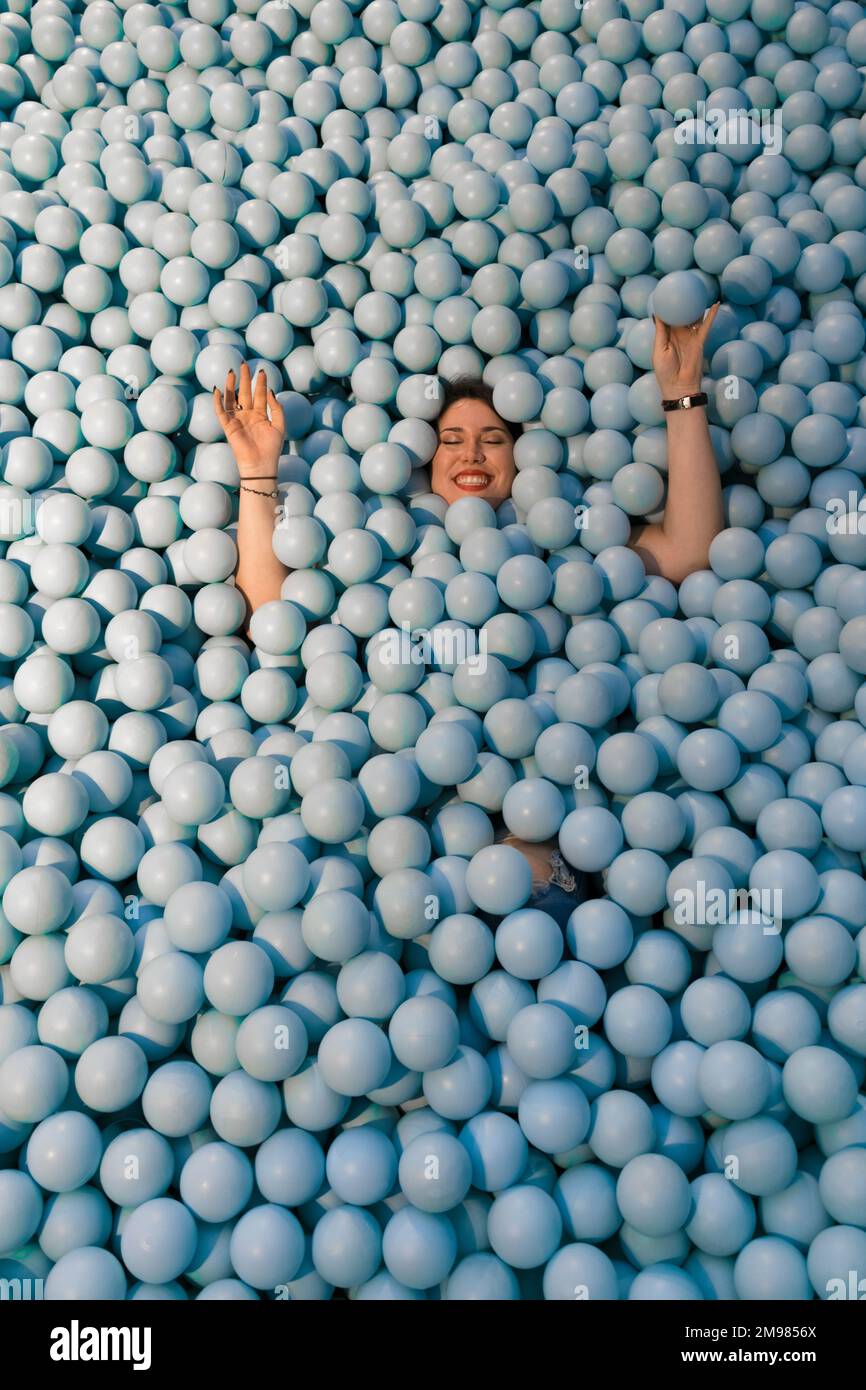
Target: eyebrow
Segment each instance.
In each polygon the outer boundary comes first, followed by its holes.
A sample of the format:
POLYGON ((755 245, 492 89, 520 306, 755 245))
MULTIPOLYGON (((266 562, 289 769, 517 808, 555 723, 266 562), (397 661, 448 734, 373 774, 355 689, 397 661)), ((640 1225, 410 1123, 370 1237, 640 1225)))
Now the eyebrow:
MULTIPOLYGON (((465 428, 458 426, 442 426, 440 432, 443 433, 456 433, 463 434, 465 428)), ((505 432, 505 426, 491 426, 482 427, 480 431, 481 434, 492 432, 505 432)))

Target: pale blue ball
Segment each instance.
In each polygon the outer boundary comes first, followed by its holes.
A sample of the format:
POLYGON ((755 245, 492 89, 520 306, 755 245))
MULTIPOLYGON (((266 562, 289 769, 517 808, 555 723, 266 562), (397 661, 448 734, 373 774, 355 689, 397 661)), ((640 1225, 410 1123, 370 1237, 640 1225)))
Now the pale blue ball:
POLYGON ((575 1041, 573 1025, 565 1012, 553 1004, 540 1003, 526 1007, 516 1014, 509 1025, 506 1040, 509 1051, 517 1064, 529 1077, 547 1079, 563 1073, 573 1061, 575 1041))
POLYGON ((526 858, 516 849, 507 845, 492 845, 479 850, 472 858, 467 872, 466 887, 471 897, 478 907, 484 911, 505 915, 521 907, 529 897, 532 883, 532 871, 526 858))
POLYGON ((862 1269, 866 1260, 866 1233, 849 1225, 840 1225, 818 1232, 808 1249, 807 1266, 809 1280, 818 1297, 822 1299, 849 1297, 850 1276, 849 1271, 862 1269))
POLYGON ((281 1111, 279 1090, 273 1084, 257 1080, 241 1070, 222 1077, 214 1089, 210 1107, 210 1122, 220 1139, 241 1148, 259 1145, 276 1129, 281 1111))
POLYGON ((249 1159, 242 1151, 228 1144, 212 1143, 195 1150, 186 1161, 181 1171, 179 1189, 182 1200, 197 1218, 210 1222, 220 1222, 229 1220, 240 1212, 249 1200, 253 1187, 253 1169, 249 1159))
POLYGON ((774 1236, 763 1236, 748 1243, 738 1255, 734 1270, 734 1282, 738 1297, 745 1300, 802 1300, 810 1297, 806 1259, 791 1243, 774 1236))
POLYGON ((653 292, 651 312, 671 326, 678 326, 693 323, 702 317, 708 305, 706 290, 701 280, 692 272, 678 271, 664 277, 653 292))
POLYGON ((857 1078, 849 1063, 837 1053, 826 1047, 808 1046, 799 1049, 785 1062, 782 1079, 785 1100, 794 1112, 813 1123, 830 1123, 848 1118, 854 1108, 857 1094, 857 1078))
POLYGON ((461 1043, 451 1061, 444 1066, 424 1073, 423 1082, 423 1093, 431 1108, 446 1119, 467 1120, 484 1109, 490 1097, 493 1084, 490 1070, 485 1059, 480 1053, 461 1043))
POLYGON ((694 980, 683 993, 680 1003, 682 1022, 690 1037, 707 1048, 724 1039, 743 1038, 750 1027, 751 1013, 748 997, 737 983, 720 975, 694 980))
POLYGON ((382 1238, 382 1258, 391 1275, 410 1288, 425 1289, 441 1282, 449 1274, 457 1255, 457 1239, 452 1225, 446 1217, 433 1213, 421 1211, 410 1205, 402 1208, 392 1216, 384 1230, 382 1238))
POLYGON ((577 960, 582 961, 598 969, 608 969, 622 962, 630 951, 633 939, 633 929, 628 915, 619 905, 604 899, 592 899, 578 905, 571 914, 567 926, 567 939, 569 947, 577 960))
POLYGON ((672 1023, 669 1007, 660 994, 646 986, 634 985, 619 989, 611 997, 605 1010, 604 1019, 605 1034, 615 1049, 627 1056, 652 1057, 662 1050, 670 1038, 672 1023))
POLYGON ((266 1204, 252 1208, 241 1217, 232 1231, 229 1249, 231 1263, 238 1277, 253 1288, 270 1289, 291 1282, 300 1269, 304 1253, 304 1240, 303 1229, 295 1216, 280 1206, 266 1204))
POLYGON ((425 1212, 438 1213, 450 1212, 465 1198, 472 1184, 472 1166, 469 1155, 456 1137, 444 1131, 420 1134, 405 1146, 399 1160, 399 1186, 412 1205, 425 1212))
POLYGON ((563 951, 562 933, 555 919, 543 910, 528 907, 509 914, 502 919, 496 932, 494 944, 496 956, 503 968, 518 979, 527 980, 543 979, 555 969, 562 957, 563 951))
POLYGON ((775 1195, 764 1197, 760 1200, 761 1223, 767 1234, 781 1236, 792 1241, 804 1253, 816 1235, 828 1225, 827 1212, 821 1200, 818 1182, 815 1177, 801 1169, 787 1189, 775 1195))
POLYGON ((340 1095, 362 1095, 382 1085, 390 1069, 392 1054, 387 1038, 376 1025, 366 1019, 346 1019, 330 1028, 319 1045, 318 1064, 324 1082, 340 1095))
POLYGON ((344 1131, 329 1146, 326 1162, 326 1176, 332 1189, 342 1201, 359 1206, 366 1206, 382 1200, 390 1193, 397 1175, 397 1156, 388 1136, 369 1126, 355 1130, 344 1131))
POLYGON ((53 1195, 45 1205, 45 1212, 39 1232, 39 1245, 48 1258, 57 1261, 73 1251, 86 1246, 100 1246, 108 1240, 112 1225, 112 1211, 108 1200, 94 1187, 85 1187, 73 1192, 53 1195))
POLYGON ((457 1049, 459 1041, 459 1023, 456 1015, 446 1002, 433 996, 419 996, 405 1001, 395 1011, 389 1023, 389 1039, 395 1056, 403 1065, 420 1072, 435 1070, 451 1061, 457 1049))
POLYGON ((572 1301, 576 1298, 584 1298, 612 1300, 619 1297, 618 1283, 614 1264, 606 1254, 590 1244, 578 1243, 563 1246, 546 1265, 543 1278, 544 1297, 551 1300, 572 1301))
POLYGON ((741 1120, 750 1118, 764 1108, 770 1092, 770 1073, 765 1060, 755 1049, 738 1040, 724 1040, 712 1044, 701 1059, 698 1069, 697 1080, 706 1108, 730 1120, 741 1120))
POLYGON ((558 1179, 553 1194, 563 1218, 564 1233, 578 1240, 602 1241, 614 1234, 621 1224, 621 1216, 616 1201, 616 1178, 610 1171, 598 1164, 589 1162, 566 1169, 558 1179))
POLYGON ((44 1120, 33 1130, 25 1151, 26 1169, 33 1180, 50 1193, 69 1193, 89 1181, 99 1166, 101 1155, 101 1141, 99 1129, 90 1117, 77 1111, 61 1111, 44 1120))
POLYGON ((11 1250, 25 1246, 36 1232, 43 1215, 43 1200, 39 1187, 27 1174, 13 1170, 0 1171, 0 1213, 4 1234, 4 1244, 11 1250))
POLYGON ((599 1161, 611 1167, 622 1168, 633 1157, 652 1150, 656 1141, 656 1131, 651 1108, 639 1097, 627 1091, 606 1091, 595 1100, 592 1106, 591 1128, 586 1140, 599 1161))
POLYGON ((490 1252, 476 1252, 465 1257, 454 1266, 445 1286, 444 1297, 449 1300, 517 1301, 520 1297, 519 1284, 512 1270, 501 1260, 490 1252))
POLYGON ((67 1253, 57 1260, 45 1280, 44 1297, 50 1301, 67 1301, 85 1298, 101 1301, 122 1301, 126 1298, 127 1283, 123 1268, 119 1260, 105 1249, 85 1246, 67 1253))
POLYGON ((512 1268, 531 1269, 547 1261, 558 1247, 562 1230, 562 1219, 553 1198, 539 1188, 517 1184, 495 1198, 488 1216, 488 1234, 493 1251, 512 1268))
POLYGON ((618 1178, 616 1192, 617 1202, 624 1219, 640 1233, 654 1237, 670 1235, 681 1228, 689 1217, 691 1202, 688 1180, 680 1167, 670 1159, 657 1154, 643 1154, 631 1159, 623 1168, 618 1178))
POLYGON ((325 1175, 325 1158, 319 1141, 311 1134, 301 1129, 293 1128, 278 1131, 260 1145, 255 1153, 255 1177, 258 1188, 268 1202, 290 1207, 300 1206, 318 1193, 325 1175))
POLYGON ((532 1081, 522 1093, 518 1108, 518 1118, 521 1129, 534 1147, 545 1153, 565 1153, 577 1147, 585 1138, 590 1125, 590 1111, 588 1102, 579 1087, 568 1078, 532 1081))
POLYGON ((123 1262, 134 1277, 153 1283, 164 1283, 177 1278, 190 1266, 196 1249, 197 1231, 195 1219, 184 1204, 169 1198, 156 1198, 135 1208, 124 1224, 120 1245, 123 1262))
POLYGON ((797 1152, 795 1143, 788 1131, 778 1120, 765 1116, 759 1116, 752 1119, 734 1123, 717 1130, 709 1140, 708 1158, 713 1171, 726 1171, 726 1166, 737 1175, 729 1179, 740 1189, 752 1196, 772 1195, 783 1191, 793 1179, 797 1166, 797 1152), (730 1158, 736 1159, 737 1169, 730 1168, 730 1158))

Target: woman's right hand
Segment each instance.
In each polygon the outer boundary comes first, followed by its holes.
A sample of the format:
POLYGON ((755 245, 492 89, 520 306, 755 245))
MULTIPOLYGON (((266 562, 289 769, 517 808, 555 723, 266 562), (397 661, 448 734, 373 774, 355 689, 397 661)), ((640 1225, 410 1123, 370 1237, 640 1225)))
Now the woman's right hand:
POLYGON ((243 362, 240 372, 240 383, 236 396, 234 371, 228 372, 224 400, 219 388, 214 387, 214 402, 216 415, 234 455, 241 478, 248 477, 276 476, 284 439, 285 423, 282 409, 273 392, 268 388, 266 373, 258 371, 253 394, 249 365, 243 362))
POLYGON ((701 319, 689 325, 673 327, 654 316, 655 330, 652 363, 662 399, 677 399, 685 395, 700 392, 706 339, 720 307, 718 302, 709 308, 701 319))

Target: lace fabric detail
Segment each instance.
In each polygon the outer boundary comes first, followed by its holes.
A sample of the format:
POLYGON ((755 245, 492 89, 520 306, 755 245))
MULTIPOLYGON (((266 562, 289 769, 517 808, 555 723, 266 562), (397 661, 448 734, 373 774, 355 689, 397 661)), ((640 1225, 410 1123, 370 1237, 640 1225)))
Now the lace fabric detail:
POLYGON ((550 857, 552 869, 548 882, 553 885, 559 886, 567 892, 574 892, 577 887, 577 880, 571 869, 566 863, 559 851, 554 851, 550 857))

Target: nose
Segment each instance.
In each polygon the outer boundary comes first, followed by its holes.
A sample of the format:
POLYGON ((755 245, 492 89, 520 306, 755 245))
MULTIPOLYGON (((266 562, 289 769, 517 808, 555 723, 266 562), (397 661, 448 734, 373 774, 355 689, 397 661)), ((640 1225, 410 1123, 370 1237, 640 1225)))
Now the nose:
POLYGON ((460 462, 476 464, 481 464, 485 461, 485 456, 483 443, 479 440, 474 438, 469 438, 464 441, 463 449, 461 450, 462 458, 460 462))

